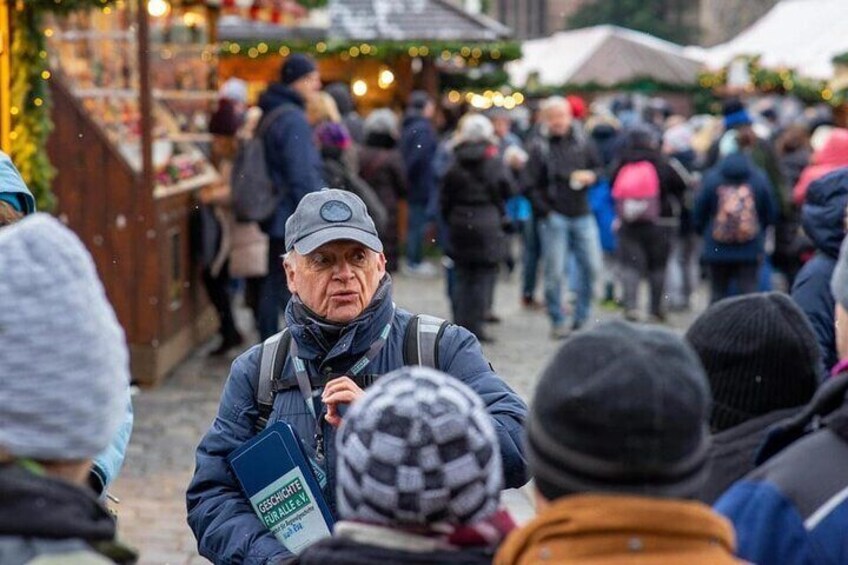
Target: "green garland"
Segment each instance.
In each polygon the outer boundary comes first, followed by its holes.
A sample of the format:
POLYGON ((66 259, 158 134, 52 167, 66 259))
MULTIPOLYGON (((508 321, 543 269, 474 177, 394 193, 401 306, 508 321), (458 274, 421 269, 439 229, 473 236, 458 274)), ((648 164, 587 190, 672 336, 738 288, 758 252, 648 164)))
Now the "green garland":
POLYGON ((284 56, 291 52, 309 53, 317 57, 339 56, 345 60, 361 57, 370 57, 385 60, 401 56, 440 58, 447 60, 460 56, 471 66, 486 62, 507 62, 521 57, 521 48, 519 42, 509 41, 488 42, 428 41, 371 41, 331 40, 314 42, 308 41, 276 41, 225 41, 221 44, 220 53, 222 57, 240 56, 254 59, 270 56, 284 56))
MULTIPOLYGON (((759 65, 759 58, 753 57, 748 60, 748 70, 752 87, 761 92, 769 93, 792 94, 807 104, 826 103, 837 107, 848 101, 848 93, 841 91, 835 92, 829 88, 828 81, 812 79, 803 76, 793 69, 768 69, 759 65)), ((699 77, 699 84, 702 89, 711 91, 718 87, 723 87, 727 82, 727 68, 714 72, 702 72, 699 77)))
POLYGON ((848 52, 846 52, 835 56, 832 60, 833 63, 836 64, 848 65, 848 52))
POLYGON ((638 92, 649 94, 665 92, 694 93, 698 88, 694 85, 684 85, 661 82, 648 77, 639 77, 612 85, 603 85, 596 82, 591 82, 578 84, 570 83, 558 86, 547 86, 528 87, 527 92, 536 97, 576 93, 592 93, 617 91, 638 92))
POLYGON ((46 39, 42 30, 43 15, 48 12, 64 15, 76 10, 104 7, 115 0, 26 0, 13 6, 11 12, 12 27, 14 35, 11 47, 12 70, 10 91, 11 121, 11 156, 36 199, 39 210, 50 211, 55 207, 55 199, 51 190, 51 185, 56 173, 48 158, 46 144, 53 127, 51 119, 51 102, 48 85, 50 76, 47 66, 46 39))

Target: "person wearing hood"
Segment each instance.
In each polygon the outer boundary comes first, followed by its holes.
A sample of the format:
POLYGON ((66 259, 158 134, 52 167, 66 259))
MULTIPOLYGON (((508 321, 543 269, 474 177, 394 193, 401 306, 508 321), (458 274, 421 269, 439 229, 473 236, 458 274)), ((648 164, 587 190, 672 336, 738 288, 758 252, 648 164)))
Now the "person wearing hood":
POLYGON ((413 91, 410 96, 406 115, 403 122, 400 145, 406 171, 408 186, 408 223, 406 237, 406 256, 408 273, 415 275, 434 275, 434 268, 423 261, 425 232, 435 215, 434 207, 436 202, 438 189, 434 164, 438 143, 438 138, 432 122, 436 108, 435 103, 425 91, 413 91))
POLYGON ((442 217, 448 228, 449 247, 456 271, 456 283, 451 297, 455 322, 468 329, 484 342, 491 339, 482 331, 495 286, 499 264, 505 259, 506 234, 503 228, 506 200, 512 195, 513 189, 504 164, 500 157, 491 121, 481 114, 469 114, 462 118, 453 140, 454 162, 442 180, 440 199, 442 217))
POLYGON ((776 220, 778 207, 772 195, 768 180, 762 170, 756 167, 744 153, 733 152, 705 175, 702 189, 696 200, 693 218, 695 230, 703 236, 702 260, 710 269, 711 289, 711 302, 715 302, 730 295, 731 283, 735 282, 739 295, 757 291, 759 267, 765 257, 765 229, 776 220))
POLYGON ((803 205, 808 188, 812 182, 839 168, 848 167, 848 129, 842 128, 835 128, 829 133, 824 144, 810 156, 810 163, 802 172, 793 189, 793 200, 797 206, 803 205))
POLYGON ((285 224, 305 194, 322 189, 324 183, 321 175, 322 161, 312 136, 312 130, 305 116, 306 101, 320 91, 320 77, 313 59, 303 54, 293 54, 286 59, 281 69, 280 82, 272 83, 260 97, 259 106, 266 118, 279 109, 279 113, 268 127, 264 139, 270 175, 276 186, 281 188, 283 195, 274 214, 260 226, 269 235, 268 275, 261 280, 256 315, 256 321, 260 336, 264 340, 277 332, 279 327, 279 312, 291 298, 285 286, 283 273, 278 260, 285 251, 285 224))
MULTIPOLYGON (((94 459, 89 473, 88 484, 97 495, 104 499, 108 488, 116 478, 123 465, 134 422, 134 415, 129 381, 124 387, 123 398, 125 408, 123 421, 110 442, 94 459)), ((8 155, 0 151, 0 228, 10 225, 36 212, 36 202, 18 170, 8 155)))
POLYGON ((259 401, 260 367, 264 344, 253 347, 234 361, 223 391, 217 417, 197 448, 195 473, 187 493, 188 522, 197 539, 200 553, 217 564, 245 563, 250 564, 281 563, 294 557, 253 512, 227 462, 227 457, 266 426, 280 421, 291 425, 303 441, 305 453, 323 477, 321 488, 332 513, 337 514, 336 487, 342 479, 336 473, 336 433, 348 407, 362 397, 365 389, 391 371, 424 361, 422 341, 418 343, 419 358, 409 360, 407 332, 413 322, 418 326, 413 335, 431 335, 431 367, 455 377, 479 395, 497 435, 505 488, 520 487, 527 481, 521 434, 527 406, 492 369, 475 337, 464 328, 408 312, 393 302, 391 277, 386 274, 382 243, 363 202, 354 194, 333 188, 306 195, 287 223, 284 267, 293 297, 286 310, 288 350, 276 376, 276 393, 259 401), (298 381, 313 393, 302 393, 298 381))
POLYGON ((27 215, 35 212, 36 208, 35 200, 9 156, 4 153, 0 152, 0 227, 11 224, 27 215))
MULTIPOLYGON (((137 554, 116 542, 116 521, 89 487, 93 459, 108 447, 124 422, 125 394, 130 382, 129 354, 124 335, 97 274, 93 259, 76 235, 47 214, 33 214, 0 231, 0 384, 0 563, 15 565, 27 563, 135 563, 137 554)), ((23 206, 33 205, 25 196, 23 206)))
POLYGON ((701 500, 711 505, 735 482, 754 469, 755 456, 770 427, 780 421, 796 415, 811 399, 819 383, 820 355, 812 328, 803 313, 787 295, 776 292, 752 294, 723 300, 711 306, 697 318, 686 333, 686 338, 700 358, 705 369, 712 393, 709 422, 712 438, 709 450, 709 475, 701 494, 701 500))
POLYGON ((384 245, 388 272, 394 273, 399 267, 398 202, 407 197, 408 187, 401 154, 398 149, 398 141, 400 136, 399 121, 394 112, 388 108, 376 109, 368 115, 364 123, 365 140, 359 150, 360 176, 374 189, 387 211, 387 224, 380 237, 384 245))
POLYGON ((816 246, 816 254, 800 270, 791 289, 791 295, 812 324, 821 352, 823 364, 822 375, 837 363, 834 323, 834 310, 835 302, 830 290, 829 281, 837 262, 841 245, 846 233, 845 215, 848 204, 848 167, 826 175, 811 183, 801 214, 803 229, 816 246))
POLYGON ((619 213, 618 248, 624 298, 625 316, 632 321, 638 321, 641 316, 638 307, 638 290, 643 275, 648 279, 650 290, 650 315, 652 320, 662 322, 666 318, 663 299, 667 265, 672 243, 680 224, 680 215, 687 186, 679 172, 669 164, 669 160, 661 153, 658 141, 650 129, 634 129, 627 133, 620 160, 612 176, 613 196, 617 196, 618 180, 628 181, 623 178, 626 171, 632 171, 644 163, 652 170, 658 191, 658 208, 656 217, 629 221, 625 215, 619 213))

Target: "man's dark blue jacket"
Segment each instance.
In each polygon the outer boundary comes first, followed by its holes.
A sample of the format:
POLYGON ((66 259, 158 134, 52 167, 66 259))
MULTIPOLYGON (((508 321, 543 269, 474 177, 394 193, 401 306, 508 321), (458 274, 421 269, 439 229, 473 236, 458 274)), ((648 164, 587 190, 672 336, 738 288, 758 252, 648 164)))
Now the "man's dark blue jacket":
MULTIPOLYGON (((229 454, 255 435, 254 426, 258 416, 256 393, 261 346, 255 346, 234 361, 222 395, 218 415, 197 449, 195 474, 187 493, 188 522, 197 539, 200 553, 217 564, 244 563, 263 564, 270 559, 290 555, 260 522, 239 487, 226 461, 229 454)), ((445 329, 439 345, 438 358, 439 369, 459 379, 479 394, 492 417, 500 444, 506 487, 519 487, 526 482, 525 458, 522 446, 522 432, 527 406, 493 370, 483 355, 477 339, 463 327, 451 325, 445 329)), ((318 326, 297 323, 291 302, 286 312, 287 322, 299 349, 299 356, 309 364, 311 375, 344 374, 369 348, 391 319, 391 330, 388 340, 368 369, 369 373, 381 375, 403 366, 404 332, 412 314, 400 309, 394 311, 390 292, 385 299, 373 304, 343 330, 335 344, 328 350, 318 326)), ((284 421, 293 426, 306 445, 307 455, 315 457, 315 425, 298 387, 277 393, 270 422, 284 421)), ((335 508, 335 430, 324 421, 328 486, 325 492, 331 508, 335 508)), ((283 378, 294 378, 293 366, 290 358, 283 369, 283 378)))
POLYGON ((840 247, 845 236, 845 217, 848 204, 848 167, 833 172, 810 184, 802 210, 802 223, 804 231, 817 247, 817 254, 807 262, 797 275, 791 291, 792 298, 806 314, 814 329, 824 362, 823 369, 830 370, 837 362, 834 322, 835 301, 830 290, 830 281, 839 255, 840 247))
POLYGON ((433 164, 438 144, 438 138, 434 128, 428 119, 422 116, 409 115, 404 119, 400 147, 407 174, 409 184, 408 195, 409 204, 432 205, 437 192, 436 176, 433 164))
POLYGON ((272 238, 285 239, 285 223, 305 194, 322 189, 324 185, 321 175, 322 161, 313 139, 312 130, 306 119, 304 110, 305 104, 304 99, 291 88, 280 83, 272 83, 260 97, 258 105, 266 116, 281 104, 292 104, 296 109, 284 113, 273 121, 265 135, 266 156, 272 179, 277 187, 282 187, 284 195, 274 215, 262 225, 263 230, 272 238))

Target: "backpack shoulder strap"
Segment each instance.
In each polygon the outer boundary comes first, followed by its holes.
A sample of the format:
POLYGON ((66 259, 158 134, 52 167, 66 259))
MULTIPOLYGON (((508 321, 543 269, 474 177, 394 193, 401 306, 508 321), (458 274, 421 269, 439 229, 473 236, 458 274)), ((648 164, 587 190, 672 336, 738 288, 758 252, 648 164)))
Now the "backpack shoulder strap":
POLYGON ((287 328, 266 339, 262 347, 259 369, 259 379, 257 385, 257 394, 256 398, 259 414, 255 427, 257 433, 261 431, 268 425, 268 421, 272 411, 277 390, 274 384, 282 372, 290 347, 291 335, 287 328))
POLYGON ((423 314, 417 314, 411 319, 406 328, 404 338, 404 361, 406 365, 417 365, 439 369, 439 359, 438 350, 442 335, 449 322, 440 318, 423 314))

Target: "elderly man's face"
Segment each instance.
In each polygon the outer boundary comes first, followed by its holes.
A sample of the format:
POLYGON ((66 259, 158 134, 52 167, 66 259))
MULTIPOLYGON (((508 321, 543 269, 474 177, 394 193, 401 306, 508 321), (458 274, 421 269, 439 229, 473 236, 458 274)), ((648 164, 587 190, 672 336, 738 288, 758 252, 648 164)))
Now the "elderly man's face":
POLYGON ((290 291, 298 296, 308 308, 320 316, 332 322, 343 323, 349 322, 359 316, 371 301, 385 273, 385 256, 381 253, 376 253, 359 243, 350 241, 334 241, 320 247, 310 254, 302 256, 293 251, 284 264, 290 291))
POLYGON ((548 127, 550 134, 554 136, 564 136, 569 132, 573 118, 570 106, 566 102, 549 107, 544 113, 544 120, 548 127))

